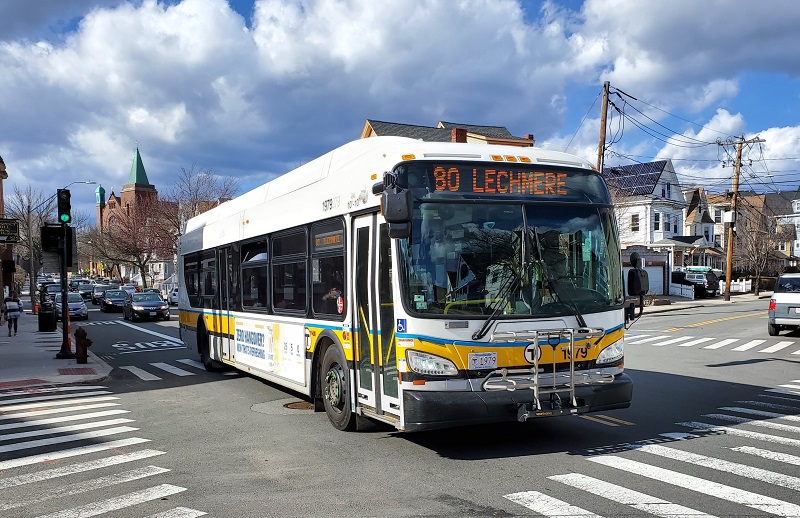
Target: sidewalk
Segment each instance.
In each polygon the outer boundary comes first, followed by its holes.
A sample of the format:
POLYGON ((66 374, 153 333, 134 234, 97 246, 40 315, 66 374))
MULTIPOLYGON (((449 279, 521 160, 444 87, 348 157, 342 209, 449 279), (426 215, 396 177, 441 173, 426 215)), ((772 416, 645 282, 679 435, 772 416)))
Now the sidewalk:
MULTIPOLYGON (((761 291, 757 297, 754 293, 732 293, 729 301, 725 301, 723 295, 718 295, 712 298, 702 298, 691 300, 681 297, 669 295, 660 296, 656 296, 651 304, 644 306, 644 314, 658 313, 672 311, 682 310, 700 307, 705 307, 722 306, 744 302, 760 300, 764 300, 764 306, 763 308, 766 312, 768 305, 768 301, 772 294, 772 291, 761 291)), ((626 305, 635 300, 629 297, 626 301, 626 305)), ((637 315, 638 313, 638 300, 637 303, 637 315)), ((644 301, 647 304, 647 296, 644 301)))
MULTIPOLYGON (((55 359, 56 354, 60 351, 63 339, 60 324, 55 332, 39 332, 38 317, 29 311, 24 311, 18 322, 18 335, 9 337, 7 325, 0 328, 0 389, 19 388, 38 385, 95 382, 105 379, 113 369, 89 350, 87 364, 78 364, 76 359, 55 359)), ((82 322, 71 322, 71 352, 75 352, 74 333, 82 322)))

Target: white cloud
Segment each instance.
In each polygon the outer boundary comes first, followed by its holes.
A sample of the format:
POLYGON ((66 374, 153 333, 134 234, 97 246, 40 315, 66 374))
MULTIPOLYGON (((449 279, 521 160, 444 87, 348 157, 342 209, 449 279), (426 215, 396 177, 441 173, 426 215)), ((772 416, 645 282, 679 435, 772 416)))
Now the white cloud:
MULTIPOLYGON (((569 149, 594 163, 597 151, 599 103, 577 126, 605 81, 657 107, 645 108, 647 115, 689 138, 712 141, 721 135, 696 124, 732 135, 766 132, 764 128, 747 126, 754 113, 738 105, 745 73, 770 72, 779 77, 798 77, 800 64, 793 55, 800 44, 800 3, 779 0, 769 9, 733 9, 726 0, 655 2, 623 0, 587 0, 577 12, 555 2, 499 0, 257 0, 252 20, 245 20, 224 0, 142 1, 70 0, 52 6, 46 17, 35 13, 35 2, 2 2, 0 17, 11 16, 15 31, 0 36, 0 87, 5 99, 0 105, 0 150, 11 172, 10 182, 46 181, 54 170, 78 169, 103 183, 109 191, 127 178, 134 146, 138 142, 151 182, 167 187, 178 168, 195 165, 242 178, 244 186, 284 172, 289 165, 303 162, 358 136, 366 118, 418 124, 435 124, 438 120, 507 126, 514 134, 534 133, 540 146, 569 149), (43 26, 68 28, 54 37, 43 26), (665 112, 676 112, 689 120, 670 119, 665 112)), ((719 174, 706 161, 717 157, 711 148, 665 146, 627 126, 611 150, 640 157, 673 155, 677 167, 694 160, 706 175, 719 174)), ((792 127, 771 134, 769 152, 788 152, 796 142, 792 127)), ((787 98, 787 110, 799 110, 796 89, 787 98)))

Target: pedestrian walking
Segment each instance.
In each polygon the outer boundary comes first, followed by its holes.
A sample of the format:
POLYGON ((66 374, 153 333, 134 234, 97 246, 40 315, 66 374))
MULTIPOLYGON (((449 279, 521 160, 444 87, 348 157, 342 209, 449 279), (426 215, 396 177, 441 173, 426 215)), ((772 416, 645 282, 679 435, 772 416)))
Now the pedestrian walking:
POLYGON ((8 323, 9 335, 10 337, 12 334, 12 328, 15 336, 17 334, 18 326, 18 319, 21 314, 21 301, 17 296, 15 291, 11 291, 8 297, 5 298, 3 306, 3 312, 8 323))

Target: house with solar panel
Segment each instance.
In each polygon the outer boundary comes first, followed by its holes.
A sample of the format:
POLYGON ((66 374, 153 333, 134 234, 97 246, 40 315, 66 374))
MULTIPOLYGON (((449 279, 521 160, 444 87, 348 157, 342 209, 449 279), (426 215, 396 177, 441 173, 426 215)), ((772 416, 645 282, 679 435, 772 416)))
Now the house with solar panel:
POLYGON ((714 222, 709 213, 704 189, 695 187, 682 188, 670 159, 651 162, 604 168, 603 173, 614 200, 622 247, 626 251, 635 250, 645 259, 645 268, 649 274, 652 294, 670 294, 671 272, 689 266, 704 266, 718 269, 724 261, 724 253, 715 245, 714 222))

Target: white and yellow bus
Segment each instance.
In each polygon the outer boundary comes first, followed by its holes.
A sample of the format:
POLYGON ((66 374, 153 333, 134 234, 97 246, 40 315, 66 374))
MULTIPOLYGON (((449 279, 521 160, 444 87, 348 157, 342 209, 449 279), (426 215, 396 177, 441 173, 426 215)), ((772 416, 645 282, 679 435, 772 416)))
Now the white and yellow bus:
POLYGON ((624 372, 623 346, 626 320, 619 239, 606 182, 589 163, 573 155, 533 148, 464 143, 428 142, 399 137, 377 137, 353 141, 189 221, 179 243, 179 306, 181 337, 210 371, 227 365, 303 394, 341 430, 356 430, 363 419, 380 421, 406 431, 574 414, 629 407, 633 382, 624 372))

